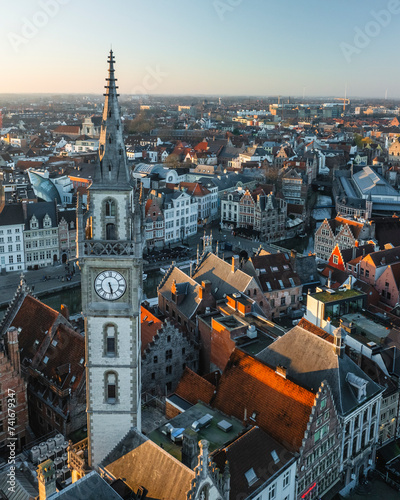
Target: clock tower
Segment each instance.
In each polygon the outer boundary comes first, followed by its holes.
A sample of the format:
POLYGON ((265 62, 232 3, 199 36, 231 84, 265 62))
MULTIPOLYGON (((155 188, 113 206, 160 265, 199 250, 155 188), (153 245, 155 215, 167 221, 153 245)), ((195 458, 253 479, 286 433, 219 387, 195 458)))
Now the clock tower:
POLYGON ((89 444, 89 466, 96 467, 133 426, 141 430, 140 328, 140 302, 142 291, 142 255, 143 250, 141 190, 134 184, 128 168, 123 138, 116 82, 114 74, 114 56, 111 50, 108 61, 109 66, 101 128, 98 157, 92 184, 89 189, 87 211, 83 215, 81 203, 78 199, 77 232, 77 244, 79 264, 82 275, 82 307, 85 323, 87 403, 88 436, 89 444))

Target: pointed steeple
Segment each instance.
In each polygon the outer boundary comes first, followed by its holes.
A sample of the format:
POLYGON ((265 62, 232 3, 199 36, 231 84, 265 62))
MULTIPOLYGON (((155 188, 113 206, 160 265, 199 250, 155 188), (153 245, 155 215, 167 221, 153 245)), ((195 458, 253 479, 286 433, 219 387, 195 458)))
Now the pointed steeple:
POLYGON ((99 144, 98 159, 98 164, 95 171, 93 184, 90 189, 104 189, 105 186, 108 190, 132 189, 132 185, 128 166, 123 138, 122 128, 118 98, 114 66, 115 60, 111 49, 108 60, 109 65, 106 89, 99 144))

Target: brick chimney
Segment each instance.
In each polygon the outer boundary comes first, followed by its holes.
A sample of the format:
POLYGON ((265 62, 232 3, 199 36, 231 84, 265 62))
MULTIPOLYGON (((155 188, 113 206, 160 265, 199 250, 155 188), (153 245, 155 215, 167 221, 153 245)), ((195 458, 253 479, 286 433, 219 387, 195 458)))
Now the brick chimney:
POLYGON ((63 316, 68 320, 69 320, 70 313, 69 315, 69 309, 67 305, 65 304, 61 304, 61 312, 62 316, 63 316))
POLYGON ((18 331, 15 327, 10 327, 7 331, 7 336, 8 356, 10 360, 12 366, 14 370, 18 373, 20 373, 20 354, 19 350, 18 331))
POLYGON ((235 271, 235 259, 233 255, 232 257, 231 272, 234 273, 235 271))
POLYGON ((209 280, 206 280, 202 281, 201 285, 204 291, 204 296, 211 294, 211 287, 212 285, 210 281, 209 280))

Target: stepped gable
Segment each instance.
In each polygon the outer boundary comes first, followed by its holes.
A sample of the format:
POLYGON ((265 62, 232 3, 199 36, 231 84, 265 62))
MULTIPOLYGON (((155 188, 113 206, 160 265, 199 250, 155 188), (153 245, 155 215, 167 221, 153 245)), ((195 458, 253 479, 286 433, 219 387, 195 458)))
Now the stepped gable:
POLYGON ((175 391, 175 394, 190 403, 194 405, 201 401, 206 404, 209 404, 213 396, 216 389, 214 385, 187 367, 186 367, 175 391))
POLYGON ((158 331, 163 327, 163 322, 149 311, 141 305, 141 352, 142 356, 144 355, 147 348, 148 348, 149 344, 153 343, 158 331))
POLYGON ((315 394, 278 374, 271 368, 249 355, 235 348, 221 377, 216 394, 210 404, 226 414, 237 418, 241 421, 246 420, 258 426, 291 451, 296 451, 300 449, 315 400, 315 394))
POLYGON ((20 282, 15 293, 13 298, 10 303, 0 323, 0 333, 4 333, 11 323, 22 304, 26 296, 29 294, 31 297, 36 298, 29 288, 26 283, 25 278, 23 273, 21 273, 20 282))

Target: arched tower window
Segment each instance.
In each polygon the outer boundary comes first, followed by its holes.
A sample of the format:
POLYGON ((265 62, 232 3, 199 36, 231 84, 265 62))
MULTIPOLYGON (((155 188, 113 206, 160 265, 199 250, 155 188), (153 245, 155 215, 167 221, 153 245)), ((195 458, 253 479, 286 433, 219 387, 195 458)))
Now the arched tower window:
POLYGON ((105 205, 105 213, 106 217, 115 217, 116 213, 116 206, 114 201, 112 200, 106 200, 105 205))
POLYGON ((105 399, 106 403, 110 404, 114 404, 118 402, 118 377, 117 373, 113 372, 105 372, 105 399))
POLYGON ((104 217, 103 236, 106 240, 118 240, 118 215, 117 204, 115 200, 110 198, 104 199, 102 212, 104 217))
POLYGON ((117 330, 115 324, 107 324, 104 328, 104 355, 108 357, 113 357, 117 356, 117 330))

